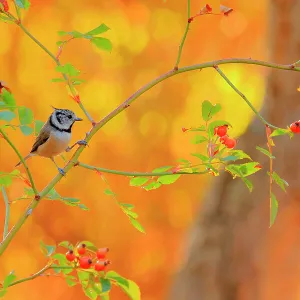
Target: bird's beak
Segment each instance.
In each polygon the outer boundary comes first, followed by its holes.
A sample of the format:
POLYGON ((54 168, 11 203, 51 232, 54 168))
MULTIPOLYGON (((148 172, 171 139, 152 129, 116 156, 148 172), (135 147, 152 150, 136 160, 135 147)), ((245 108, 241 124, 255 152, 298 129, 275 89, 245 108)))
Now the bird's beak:
POLYGON ((77 117, 76 116, 75 121, 82 121, 84 119, 77 117))

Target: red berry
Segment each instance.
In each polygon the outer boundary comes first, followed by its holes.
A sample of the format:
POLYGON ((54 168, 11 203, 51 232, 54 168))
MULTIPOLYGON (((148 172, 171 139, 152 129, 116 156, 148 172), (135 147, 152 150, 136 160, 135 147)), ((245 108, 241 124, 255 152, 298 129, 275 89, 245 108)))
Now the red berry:
POLYGON ((80 257, 79 260, 79 264, 81 268, 86 269, 90 268, 90 267, 92 263, 92 259, 89 257, 80 257))
POLYGON ((84 244, 82 244, 78 246, 77 249, 78 254, 81 255, 85 254, 86 250, 86 245, 84 244))
MULTIPOLYGON (((7 1, 8 0, 0 0, 0 2, 2 5, 5 12, 8 12, 9 8, 7 1)), ((1 7, 0 10, 1 12, 1 7)))
POLYGON ((228 128, 228 126, 226 125, 222 125, 224 126, 219 126, 216 131, 216 134, 220 137, 224 136, 225 135, 226 135, 228 128))
POLYGON ((102 259, 105 258, 106 255, 109 250, 109 248, 99 248, 96 253, 98 259, 102 259))
POLYGON ((228 135, 223 135, 225 136, 220 137, 220 142, 223 144, 225 144, 226 140, 229 138, 228 135))
POLYGON ((75 260, 76 257, 74 253, 73 254, 73 250, 69 250, 66 254, 66 256, 67 260, 71 262, 75 260))
POLYGON ((299 121, 292 123, 290 126, 290 130, 294 133, 300 133, 300 122, 299 121))
POLYGON ((107 265, 110 264, 110 261, 108 261, 98 260, 95 265, 94 267, 96 271, 103 271, 105 270, 107 265))
POLYGON ((224 142, 226 143, 224 143, 226 147, 231 149, 235 147, 236 145, 236 140, 234 139, 229 138, 224 142))

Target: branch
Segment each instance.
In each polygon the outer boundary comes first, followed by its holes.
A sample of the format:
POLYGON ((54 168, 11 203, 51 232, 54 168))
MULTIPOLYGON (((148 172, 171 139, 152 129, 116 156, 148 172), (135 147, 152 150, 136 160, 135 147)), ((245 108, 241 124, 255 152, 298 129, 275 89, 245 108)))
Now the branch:
POLYGON ((178 66, 180 62, 183 48, 185 42, 189 29, 191 21, 191 17, 190 8, 191 5, 190 0, 187 0, 187 23, 185 31, 180 44, 176 62, 174 68, 174 70, 178 70, 178 66))
POLYGON ((96 167, 92 166, 79 162, 77 165, 84 168, 95 171, 98 171, 104 173, 108 173, 117 175, 130 176, 140 177, 141 176, 149 177, 170 175, 179 174, 191 175, 198 174, 205 174, 209 173, 207 171, 199 172, 195 172, 191 173, 182 171, 171 172, 173 171, 163 172, 158 172, 154 173, 150 172, 130 172, 114 170, 96 167))
POLYGON ((229 79, 221 70, 218 66, 214 66, 214 67, 216 70, 223 78, 229 85, 229 86, 233 88, 236 93, 241 96, 248 105, 261 121, 266 125, 275 129, 279 128, 267 122, 260 114, 255 108, 252 104, 243 93, 239 91, 239 90, 229 79))
POLYGON ((3 188, 1 188, 5 204, 5 218, 3 234, 3 238, 4 240, 8 232, 9 223, 10 213, 10 206, 6 191, 5 190, 4 186, 1 187, 3 188))
MULTIPOLYGON (((27 36, 31 39, 44 51, 54 60, 57 66, 60 66, 61 65, 59 59, 57 59, 55 55, 50 51, 38 40, 19 22, 15 22, 23 31, 27 36)), ((65 79, 72 94, 74 99, 79 105, 82 110, 86 116, 92 124, 95 124, 95 122, 91 116, 85 108, 81 101, 79 100, 78 96, 74 87, 70 81, 69 77, 66 74, 62 73, 63 78, 65 79)))
MULTIPOLYGON (((133 94, 126 100, 122 103, 114 110, 95 125, 87 135, 85 141, 89 142, 96 133, 107 123, 128 107, 143 94, 159 83, 175 75, 195 70, 199 70, 223 64, 245 64, 258 65, 276 69, 295 71, 300 73, 300 68, 292 67, 289 65, 284 65, 249 59, 240 59, 236 58, 234 59, 226 59, 202 63, 180 68, 177 71, 171 70, 146 84, 133 94)), ((0 244, 0 257, 10 243, 12 239, 24 223, 28 217, 41 201, 32 200, 32 201, 24 213, 19 219, 14 227, 10 231, 4 240, 0 244)), ((66 174, 72 167, 78 163, 78 159, 84 149, 84 146, 79 146, 69 161, 64 169, 66 174)), ((61 179, 62 175, 58 173, 52 180, 41 192, 39 195, 39 199, 44 198, 61 179)), ((273 125, 269 125, 270 127, 274 127, 273 125)))
POLYGON ((75 267, 61 266, 53 266, 48 264, 46 266, 36 273, 28 277, 24 278, 21 279, 13 282, 9 285, 7 286, 10 287, 27 281, 32 280, 38 277, 43 275, 43 273, 50 269, 75 269, 75 267))
POLYGON ((24 160, 22 156, 18 150, 10 140, 4 131, 0 128, 0 132, 3 137, 13 149, 21 161, 25 168, 25 170, 28 176, 33 190, 36 196, 38 195, 38 192, 35 186, 35 184, 33 178, 25 160, 24 160))

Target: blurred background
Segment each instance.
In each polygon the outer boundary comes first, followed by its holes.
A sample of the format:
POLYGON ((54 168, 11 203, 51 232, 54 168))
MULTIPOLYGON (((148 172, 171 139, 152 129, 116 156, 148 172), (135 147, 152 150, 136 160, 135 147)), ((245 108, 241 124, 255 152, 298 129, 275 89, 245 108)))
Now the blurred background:
MULTIPOLYGON (((109 258, 113 263, 111 267, 125 277, 134 280, 140 286, 143 300, 182 299, 207 299, 211 300, 258 299, 300 299, 300 292, 297 281, 300 276, 298 253, 300 240, 294 233, 299 230, 300 211, 295 201, 286 201, 275 226, 269 231, 267 199, 268 177, 264 174, 257 177, 254 194, 249 195, 247 189, 226 176, 217 179, 206 176, 188 176, 180 178, 175 184, 147 192, 139 188, 129 187, 129 181, 125 176, 105 175, 112 189, 118 196, 119 201, 134 204, 147 234, 142 234, 135 230, 113 200, 104 194, 105 184, 96 173, 83 169, 75 168, 55 187, 62 196, 79 198, 90 210, 88 212, 53 201, 43 201, 19 232, 0 260, 0 279, 14 269, 19 278, 28 276, 42 268, 47 261, 39 249, 40 239, 49 245, 66 239, 74 243, 81 240, 89 240, 98 246, 110 248, 109 258), (241 268, 252 262, 251 268, 241 268), (214 253, 213 259, 206 255, 214 253)), ((111 53, 101 52, 86 40, 74 40, 64 48, 61 63, 70 62, 81 71, 81 78, 87 80, 78 89, 85 106, 95 120, 100 120, 144 84, 173 68, 186 22, 186 1, 90 0, 85 1, 31 0, 31 7, 24 17, 24 26, 53 52, 57 52, 58 30, 87 32, 104 22, 112 29, 104 35, 112 41, 113 49, 111 53)), ((253 114, 241 99, 212 68, 175 76, 156 86, 108 124, 96 135, 81 156, 80 161, 104 168, 131 171, 150 171, 159 166, 176 165, 179 158, 192 159, 189 153, 206 150, 190 143, 191 135, 182 133, 181 128, 201 125, 201 103, 205 100, 221 104, 223 108, 219 116, 232 124, 231 134, 239 139, 239 146, 255 156, 255 144, 264 146, 264 126, 254 122, 245 136, 241 137, 253 119, 253 114)), ((300 59, 300 35, 295 26, 300 4, 299 0, 255 1, 240 1, 228 0, 221 3, 235 10, 229 17, 215 16, 203 16, 193 21, 182 55, 181 66, 230 57, 252 58, 288 64, 300 59)), ((72 109, 79 116, 85 117, 74 101, 69 98, 64 84, 50 82, 51 78, 58 77, 53 61, 17 27, 0 22, 0 79, 5 81, 12 90, 19 105, 26 105, 33 110, 36 119, 45 121, 52 111, 51 106, 72 109)), ((299 108, 295 104, 297 83, 300 75, 277 70, 274 79, 267 68, 235 64, 221 68, 258 109, 262 107, 267 83, 272 95, 262 110, 270 121, 281 127, 299 119, 299 108), (284 103, 292 103, 288 110, 284 103)), ((68 288, 63 279, 42 277, 9 289, 6 299, 75 299, 86 299, 80 287, 68 288)), ((291 199, 297 199, 297 148, 300 144, 293 140, 288 151, 278 145, 282 175, 293 185, 288 194, 291 199), (289 168, 284 162, 289 157, 289 168)), ((33 158, 28 162, 38 188, 42 189, 57 173, 52 161, 41 158, 33 158)), ((0 171, 11 172, 18 158, 6 143, 0 138, 0 171)), ((18 131, 11 131, 10 136, 23 155, 28 153, 34 140, 33 136, 25 137, 18 131)), ((91 126, 86 120, 73 128, 73 141, 82 139, 91 126)), ((22 196, 25 184, 16 180, 7 192, 10 199, 22 196)), ((23 200, 12 205, 11 226, 27 205, 23 200)), ((196 14, 208 1, 192 1, 192 14, 196 14)), ((115 287, 110 299, 128 299, 115 287)), ((4 220, 4 202, 0 201, 0 220, 4 220)), ((62 166, 64 161, 58 157, 57 162, 62 166)))

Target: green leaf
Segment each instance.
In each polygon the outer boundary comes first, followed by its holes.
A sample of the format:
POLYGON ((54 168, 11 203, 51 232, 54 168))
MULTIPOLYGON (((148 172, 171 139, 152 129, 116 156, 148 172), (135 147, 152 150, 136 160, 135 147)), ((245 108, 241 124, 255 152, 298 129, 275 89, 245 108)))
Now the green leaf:
POLYGON ((134 205, 126 203, 120 203, 119 201, 119 205, 120 205, 130 210, 134 208, 134 205))
POLYGON ((77 79, 79 78, 75 79, 72 81, 73 86, 74 85, 78 85, 87 81, 83 80, 84 79, 77 79))
POLYGON ((272 192, 271 196, 271 200, 270 215, 270 227, 274 224, 278 211, 278 202, 274 194, 272 192))
POLYGON ((98 295, 102 294, 101 293, 101 284, 99 283, 95 283, 95 282, 91 285, 93 289, 97 294, 98 295))
MULTIPOLYGON (((285 186, 287 187, 289 186, 288 182, 281 178, 277 173, 273 171, 272 173, 272 177, 273 179, 284 192, 286 192, 286 190, 285 186)), ((271 175, 269 174, 271 173, 267 172, 269 176, 271 175)))
POLYGON ((261 169, 256 167, 258 166, 256 165, 260 165, 256 162, 248 162, 250 163, 240 164, 231 164, 226 166, 225 169, 231 173, 235 178, 235 176, 242 177, 246 177, 251 175, 259 171, 261 169))
POLYGON ((161 176, 158 178, 158 182, 160 182, 162 184, 171 184, 178 180, 181 175, 179 174, 175 174, 173 175, 167 175, 161 176))
POLYGON ((88 211, 90 209, 88 207, 81 203, 78 205, 79 208, 85 211, 88 211))
POLYGON ((8 105, 8 109, 12 111, 15 110, 16 106, 16 102, 14 98, 13 94, 12 94, 5 89, 2 89, 2 99, 4 102, 7 107, 8 105))
POLYGON ((158 182, 151 182, 151 183, 145 186, 143 186, 143 190, 144 189, 147 191, 153 190, 159 188, 162 184, 158 182))
MULTIPOLYGON (((7 292, 7 289, 0 289, 0 297, 4 297, 7 292)), ((1 16, 0 14, 0 18, 1 20, 1 16)), ((1 6, 1 2, 0 4, 1 6)))
POLYGON ((242 180, 245 184, 249 190, 251 193, 253 189, 253 184, 252 183, 248 178, 242 177, 241 178, 242 180))
POLYGON ((101 25, 90 31, 84 34, 87 35, 96 35, 101 34, 109 30, 110 28, 106 25, 103 23, 101 25))
POLYGON ((110 52, 112 51, 112 46, 111 41, 105 38, 99 37, 94 37, 96 38, 92 38, 91 41, 98 49, 110 52))
POLYGON ((239 159, 238 157, 232 155, 228 155, 230 156, 222 157, 219 159, 222 161, 226 161, 224 162, 231 161, 235 161, 239 159))
POLYGON ((8 111, 0 111, 0 120, 3 120, 9 122, 15 118, 16 116, 14 112, 8 111))
POLYGON ((55 252, 56 246, 53 246, 44 244, 44 242, 42 241, 40 241, 40 248, 43 254, 49 257, 50 256, 55 252))
POLYGON ((50 80, 53 82, 63 82, 67 81, 63 78, 54 78, 50 80))
POLYGON ((104 278, 100 278, 100 282, 102 287, 102 293, 105 293, 111 290, 111 284, 110 280, 104 278))
POLYGON ((35 120, 34 125, 34 133, 36 137, 40 132, 44 124, 44 122, 37 120, 35 120))
POLYGON ((30 108, 24 107, 20 107, 18 108, 19 120, 22 125, 27 125, 33 122, 33 113, 30 108))
POLYGON ((70 76, 78 76, 80 73, 80 71, 75 68, 72 64, 68 63, 67 64, 58 66, 56 67, 56 71, 64 74, 68 74, 70 76))
POLYGON ((80 282, 85 281, 89 279, 89 273, 85 272, 86 271, 77 270, 77 274, 80 281, 80 282))
POLYGON ((0 186, 2 185, 7 187, 11 185, 12 181, 12 176, 8 174, 6 175, 4 175, 0 177, 0 186))
POLYGON ((29 0, 15 0, 16 5, 20 8, 27 10, 30 6, 30 4, 29 0))
POLYGON ((135 219, 131 217, 129 217, 131 223, 136 229, 142 233, 145 233, 145 231, 142 225, 135 219))
POLYGON ((13 271, 9 273, 10 274, 6 276, 3 283, 3 288, 6 289, 16 278, 16 274, 15 276, 14 271, 13 271))
POLYGON ((274 137, 282 135, 289 135, 291 138, 293 135, 293 134, 290 129, 289 129, 277 128, 279 129, 275 129, 271 134, 270 137, 274 137))
POLYGON ((117 273, 113 271, 109 271, 108 273, 107 271, 106 277, 113 280, 129 297, 132 300, 139 300, 141 299, 141 295, 140 290, 136 283, 130 280, 124 278, 117 273))
POLYGON ((75 286, 77 284, 76 277, 71 275, 67 275, 69 276, 65 276, 66 282, 69 287, 75 286))
POLYGON ((165 172, 171 169, 173 167, 171 166, 163 166, 158 168, 157 168, 152 171, 152 173, 158 173, 165 172))
POLYGON ((270 158, 274 159, 276 157, 274 156, 267 150, 258 146, 256 146, 256 149, 270 158))
POLYGON ((69 243, 71 242, 68 241, 63 241, 61 242, 57 245, 68 249, 73 249, 73 245, 69 243))
POLYGON ((66 43, 65 41, 57 41, 56 44, 58 47, 66 43))
POLYGON ((208 129, 208 133, 211 138, 214 134, 214 128, 225 125, 231 126, 231 124, 226 121, 220 120, 216 121, 214 121, 209 124, 208 129))
POLYGON ((208 161, 209 159, 210 158, 206 156, 198 153, 192 153, 191 155, 196 157, 200 159, 204 162, 208 161))
POLYGON ((243 151, 241 150, 231 150, 230 153, 230 155, 237 157, 238 159, 242 159, 246 158, 247 159, 252 160, 250 156, 243 151))
POLYGON ((98 296, 95 290, 90 287, 86 287, 88 288, 83 288, 83 290, 85 294, 89 299, 96 300, 98 296))
POLYGON ((131 179, 130 182, 130 186, 140 186, 146 183, 149 179, 148 177, 135 177, 131 179))
POLYGON ((61 272, 61 268, 58 268, 60 267, 56 264, 52 264, 51 266, 53 270, 55 273, 55 274, 59 274, 61 272))
POLYGON ((214 105, 209 102, 207 100, 202 103, 202 117, 204 121, 208 121, 217 113, 221 110, 221 106, 220 104, 216 104, 214 105))
POLYGON ((116 196, 116 194, 109 189, 108 188, 104 190, 104 194, 108 195, 109 196, 116 196))
POLYGON ((34 130, 30 127, 25 125, 21 125, 20 128, 21 132, 26 136, 27 136, 33 133, 34 130))
POLYGON ((206 137, 197 135, 198 136, 194 136, 191 141, 192 144, 199 144, 208 140, 206 137))

